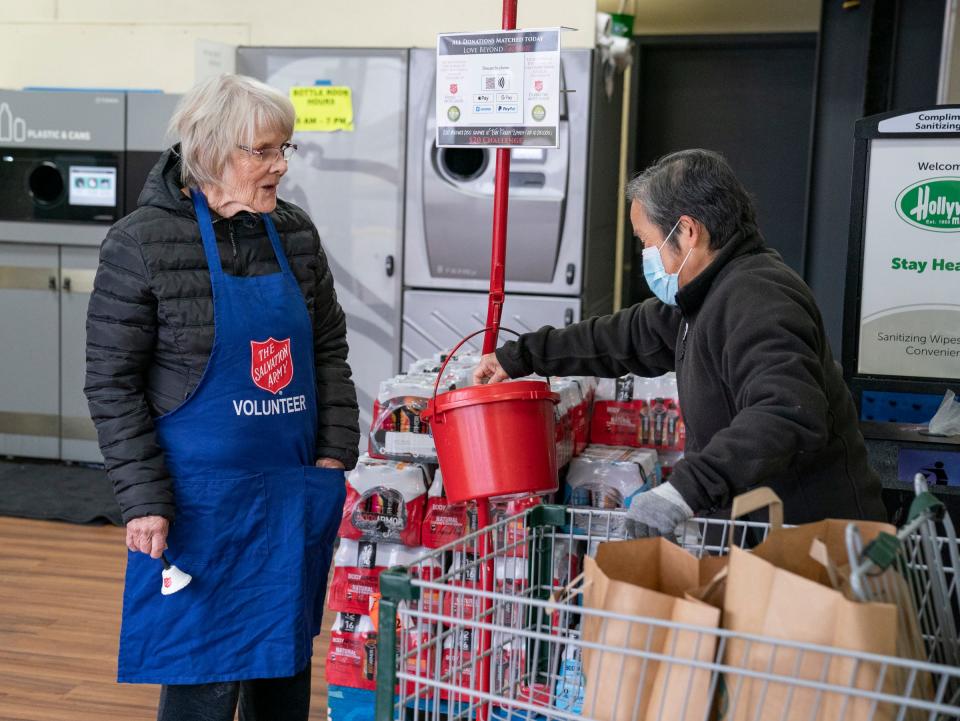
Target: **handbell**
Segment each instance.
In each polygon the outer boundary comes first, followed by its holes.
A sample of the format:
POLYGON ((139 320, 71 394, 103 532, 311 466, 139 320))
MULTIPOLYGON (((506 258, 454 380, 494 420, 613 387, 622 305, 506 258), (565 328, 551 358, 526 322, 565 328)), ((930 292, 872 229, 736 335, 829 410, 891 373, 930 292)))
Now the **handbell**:
POLYGON ((162 586, 161 591, 162 595, 171 595, 185 588, 192 580, 192 576, 171 564, 164 554, 160 555, 164 565, 164 569, 162 573, 162 586))

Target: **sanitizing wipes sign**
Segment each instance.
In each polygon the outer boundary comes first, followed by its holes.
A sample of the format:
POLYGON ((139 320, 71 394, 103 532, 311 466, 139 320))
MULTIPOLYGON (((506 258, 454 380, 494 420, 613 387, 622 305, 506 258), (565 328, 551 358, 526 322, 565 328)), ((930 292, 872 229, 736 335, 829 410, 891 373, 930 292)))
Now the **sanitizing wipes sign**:
POLYGON ((935 142, 930 139, 879 139, 872 142, 866 210, 860 328, 859 373, 927 378, 960 378, 960 143, 950 139, 935 142))

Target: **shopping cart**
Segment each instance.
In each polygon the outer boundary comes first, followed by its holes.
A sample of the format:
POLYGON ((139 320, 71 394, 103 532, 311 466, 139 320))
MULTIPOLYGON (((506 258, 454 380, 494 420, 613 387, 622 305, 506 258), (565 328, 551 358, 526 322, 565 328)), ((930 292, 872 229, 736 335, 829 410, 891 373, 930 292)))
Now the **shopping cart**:
MULTIPOLYGON (((956 647, 945 617, 958 612, 956 538, 930 536, 936 513, 907 528, 895 557, 879 574, 907 573, 913 596, 897 599, 918 618, 928 649, 908 658, 869 654, 656 619, 583 608, 577 558, 593 553, 600 542, 624 538, 624 513, 542 505, 505 519, 432 553, 411 567, 384 571, 380 580, 376 721, 445 721, 456 719, 527 721, 769 720, 960 719, 960 667, 943 663, 936 648, 956 647), (602 670, 603 690, 591 689, 588 668, 602 670), (485 569, 495 578, 493 592, 483 592, 480 578, 485 569), (930 555, 913 554, 913 547, 928 548, 930 555)), ((731 544, 744 547, 763 541, 771 527, 763 522, 695 519, 677 536, 678 543, 698 556, 725 554, 731 544)), ((890 598, 867 588, 866 580, 877 577, 879 566, 860 564, 851 571, 851 584, 859 583, 863 598, 890 598)), ((851 539, 858 561, 865 557, 851 539)))
POLYGON ((865 548, 855 525, 847 527, 847 544, 851 570, 850 577, 851 586, 860 600, 892 603, 898 607, 898 621, 901 627, 918 626, 917 632, 902 640, 912 643, 911 647, 899 648, 899 654, 955 667, 960 666, 960 638, 957 631, 960 620, 960 556, 954 526, 942 503, 930 494, 923 474, 917 474, 914 481, 916 495, 908 515, 908 521, 896 536, 883 534, 865 548))

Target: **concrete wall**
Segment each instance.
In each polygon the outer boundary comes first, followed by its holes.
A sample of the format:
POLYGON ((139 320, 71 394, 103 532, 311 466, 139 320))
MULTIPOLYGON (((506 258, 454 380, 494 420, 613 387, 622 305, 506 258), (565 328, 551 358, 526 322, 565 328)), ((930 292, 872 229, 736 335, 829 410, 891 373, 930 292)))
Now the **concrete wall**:
MULTIPOLYGON (((500 28, 501 3, 496 0, 251 0, 0 0, 0 87, 49 86, 151 88, 180 93, 193 84, 195 41, 204 40, 230 44, 362 47, 433 47, 437 32, 500 28)), ((564 34, 563 43, 569 47, 592 47, 596 0, 520 0, 518 22, 521 27, 569 26, 579 30, 564 34)))
MULTIPOLYGON (((497 28, 500 24, 501 2, 495 0, 0 0, 0 87, 46 86, 155 88, 177 93, 186 89, 194 82, 196 40, 228 44, 365 47, 431 47, 437 32, 497 28)), ((822 0, 635 0, 635 32, 642 34, 671 34, 793 32, 817 31, 822 0)), ((592 47, 595 10, 617 12, 622 0, 519 0, 519 25, 529 27, 562 25, 578 29, 564 35, 565 46, 592 47)))

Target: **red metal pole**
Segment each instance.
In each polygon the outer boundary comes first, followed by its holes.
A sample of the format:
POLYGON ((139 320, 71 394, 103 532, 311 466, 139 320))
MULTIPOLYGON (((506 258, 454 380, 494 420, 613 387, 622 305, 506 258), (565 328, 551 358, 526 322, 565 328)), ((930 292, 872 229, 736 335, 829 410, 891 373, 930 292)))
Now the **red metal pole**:
MULTIPOLYGON (((478 551, 483 561, 481 568, 481 584, 484 591, 488 593, 493 592, 494 566, 493 556, 494 550, 488 529, 490 525, 490 500, 485 498, 477 501, 477 526, 481 533, 478 551)), ((485 693, 496 692, 491 687, 491 671, 493 656, 496 652, 492 647, 492 635, 490 630, 480 629, 478 655, 480 659, 480 670, 477 689, 485 693)), ((492 623, 492 603, 488 597, 482 597, 478 617, 482 623, 492 623)), ((490 714, 490 702, 477 700, 477 721, 488 721, 490 714)))
MULTIPOLYGON (((496 153, 496 161, 490 286, 486 327, 490 329, 485 336, 482 351, 485 355, 494 351, 497 343, 504 299, 509 189, 509 180, 511 156, 509 149, 499 148, 496 153)), ((516 29, 516 21, 518 0, 503 0, 502 29, 507 30, 516 29)))
MULTIPOLYGON (((499 148, 496 154, 496 161, 490 287, 486 326, 488 330, 485 336, 482 350, 483 354, 492 353, 496 348, 504 299, 510 165, 511 157, 509 149, 499 148)), ((490 499, 482 499, 477 501, 478 509, 478 528, 481 532, 479 552, 484 560, 481 569, 481 580, 483 591, 490 593, 493 589, 494 573, 493 548, 489 532, 484 532, 490 525, 490 499)), ((489 693, 491 689, 491 676, 492 654, 497 652, 492 648, 492 633, 485 629, 480 631, 480 642, 479 647, 480 667, 479 690, 489 693)), ((515 30, 518 0, 503 0, 502 30, 515 30)), ((492 623, 491 603, 488 597, 482 599, 479 617, 482 622, 492 623)), ((490 702, 479 702, 477 708, 476 721, 488 721, 490 714, 490 702)))

